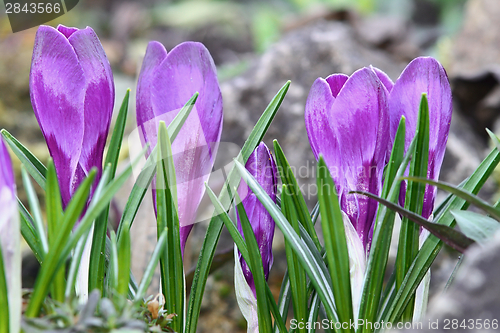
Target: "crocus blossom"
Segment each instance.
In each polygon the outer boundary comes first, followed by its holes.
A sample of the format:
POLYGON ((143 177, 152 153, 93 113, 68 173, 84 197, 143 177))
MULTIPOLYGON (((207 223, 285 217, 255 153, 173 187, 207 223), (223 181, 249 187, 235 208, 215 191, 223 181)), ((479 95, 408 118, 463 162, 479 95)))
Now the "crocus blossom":
POLYGON ((61 191, 63 205, 66 206, 76 189, 89 172, 92 167, 97 167, 97 179, 101 176, 103 153, 112 114, 115 93, 111 68, 98 37, 90 27, 83 29, 72 28, 59 25, 57 29, 49 26, 40 26, 36 35, 30 74, 30 93, 32 105, 55 165, 61 191))
POLYGON ((317 159, 321 153, 336 184, 342 211, 346 214, 357 233, 365 249, 369 248, 373 223, 378 205, 375 201, 364 196, 348 194, 349 191, 358 190, 366 191, 379 195, 382 187, 382 179, 385 162, 386 151, 389 140, 389 119, 387 102, 388 92, 376 73, 372 68, 364 68, 355 72, 351 77, 341 74, 333 74, 325 79, 319 78, 314 82, 307 100, 305 111, 306 128, 313 152, 317 159))
MULTIPOLYGON (((154 41, 148 45, 138 81, 136 110, 137 116, 137 125, 141 129, 143 143, 149 143, 149 153, 156 144, 159 120, 165 121, 167 126, 196 91, 200 94, 191 112, 172 145, 172 149, 176 174, 178 206, 178 212, 180 227, 181 246, 182 252, 196 217, 196 212, 204 193, 204 183, 208 178, 214 162, 222 129, 222 98, 217 78, 215 65, 209 52, 202 43, 186 42, 178 45, 168 53, 162 44, 154 41)), ((155 202, 155 195, 153 190, 153 198, 155 202)))
MULTIPOLYGON (((262 259, 265 278, 267 279, 273 262, 272 244, 274 235, 275 223, 269 213, 244 181, 242 181, 238 189, 238 193, 256 238, 262 259)), ((238 304, 244 316, 248 323, 248 332, 258 332, 258 321, 256 291, 253 277, 249 267, 235 245, 235 287, 238 304)), ((247 161, 245 167, 263 188, 273 201, 276 201, 277 181, 277 172, 276 165, 268 148, 264 143, 260 143, 251 155, 247 161)), ((243 232, 239 216, 238 217, 238 229, 243 237, 243 232)))
POLYGON ((21 262, 19 213, 17 207, 16 190, 14 176, 10 157, 2 138, 0 136, 0 236, 0 245, 7 284, 9 308, 1 311, 9 311, 9 325, 11 333, 16 333, 20 331, 21 309, 21 262))
MULTIPOLYGON (((391 140, 394 140, 399 120, 404 115, 406 119, 406 128, 405 151, 407 150, 415 135, 420 102, 423 92, 427 94, 429 109, 429 153, 427 178, 434 180, 438 179, 443 160, 450 127, 452 112, 452 97, 451 90, 447 75, 441 64, 432 57, 419 57, 410 62, 399 77, 390 91, 389 100, 389 109, 391 120, 391 140)), ((427 185, 425 189, 424 200, 422 211, 422 216, 427 219, 432 215, 437 188, 427 185)), ((401 196, 404 200, 404 187, 401 196)))
POLYGON ((333 74, 325 79, 319 78, 314 82, 308 97, 305 110, 305 123, 310 143, 315 157, 323 156, 336 185, 344 220, 349 255, 353 305, 356 314, 359 305, 366 263, 366 256, 369 250, 378 203, 364 196, 348 194, 349 191, 360 190, 380 195, 382 187, 382 179, 389 137, 388 91, 374 68, 362 68, 349 77, 343 74, 333 74))

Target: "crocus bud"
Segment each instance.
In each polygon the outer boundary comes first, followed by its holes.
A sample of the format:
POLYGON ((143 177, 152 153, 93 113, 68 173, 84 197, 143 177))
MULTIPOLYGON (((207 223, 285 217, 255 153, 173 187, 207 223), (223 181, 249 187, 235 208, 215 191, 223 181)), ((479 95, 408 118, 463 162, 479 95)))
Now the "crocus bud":
MULTIPOLYGON (((242 181, 238 189, 238 193, 256 238, 262 259, 265 278, 267 279, 273 262, 272 245, 275 227, 275 223, 269 213, 244 181, 242 181)), ((258 322, 256 292, 253 276, 248 265, 235 246, 235 287, 238 304, 244 316, 248 323, 248 332, 258 332, 258 322)), ((277 172, 276 165, 268 148, 264 143, 260 143, 248 159, 246 164, 246 168, 262 187, 272 200, 276 202, 277 180, 277 172)), ((238 229, 243 237, 243 232, 239 216, 238 217, 238 229)))
POLYGON ((19 213, 17 207, 16 190, 12 166, 9 154, 0 135, 0 237, 0 245, 8 291, 8 295, 9 308, 1 311, 9 311, 9 324, 11 333, 16 333, 20 331, 21 306, 21 273, 20 234, 19 213))
POLYGON ((348 194, 349 191, 359 190, 366 191, 379 195, 382 188, 382 180, 386 153, 389 137, 389 122, 387 102, 388 92, 376 73, 372 68, 364 68, 353 73, 351 77, 341 74, 333 74, 325 79, 319 78, 314 82, 308 97, 305 110, 305 118, 306 128, 311 146, 316 158, 322 154, 336 185, 342 211, 348 216, 364 247, 367 251, 371 242, 373 224, 378 205, 376 201, 360 195, 348 194))
MULTIPOLYGON (((451 90, 446 72, 438 61, 430 57, 419 57, 409 63, 395 83, 389 95, 389 110, 391 121, 391 143, 394 139, 400 118, 405 115, 406 121, 406 128, 405 151, 407 150, 415 135, 421 98, 423 93, 427 94, 429 110, 429 153, 427 178, 434 180, 438 179, 443 160, 450 127, 452 112, 452 99, 451 90)), ((427 219, 432 215, 436 193, 436 188, 426 184, 422 212, 422 216, 427 219)), ((404 204, 405 186, 402 188, 401 203, 404 204)))
MULTIPOLYGON (((136 113, 138 126, 141 130, 143 143, 149 143, 149 153, 156 144, 159 121, 164 121, 168 126, 188 100, 198 91, 199 95, 194 107, 172 145, 172 149, 177 183, 178 212, 180 227, 181 249, 184 250, 186 241, 195 221, 197 209, 205 191, 204 183, 208 178, 214 163, 222 128, 222 97, 217 78, 215 65, 209 52, 203 44, 194 42, 186 42, 178 45, 168 53, 162 44, 154 41, 149 43, 138 80, 136 113)), ((156 197, 153 184, 153 199, 156 207, 156 197)))
POLYGON ((36 35, 30 74, 30 95, 33 108, 55 165, 61 191, 63 205, 66 206, 76 189, 93 166, 98 169, 97 180, 101 176, 103 154, 113 109, 115 91, 111 69, 103 49, 95 32, 89 27, 83 29, 71 28, 60 25, 56 29, 49 26, 40 26, 36 35))
POLYGON ((374 222, 378 205, 375 201, 364 196, 347 193, 356 190, 367 191, 377 195, 381 194, 383 173, 389 136, 389 122, 387 101, 388 95, 387 89, 373 68, 363 68, 348 76, 341 74, 333 74, 325 79, 319 78, 314 82, 308 97, 305 110, 305 123, 311 147, 317 159, 322 154, 336 185, 343 217, 350 263, 351 289, 354 313, 358 312, 361 296, 367 256, 371 243, 374 222))

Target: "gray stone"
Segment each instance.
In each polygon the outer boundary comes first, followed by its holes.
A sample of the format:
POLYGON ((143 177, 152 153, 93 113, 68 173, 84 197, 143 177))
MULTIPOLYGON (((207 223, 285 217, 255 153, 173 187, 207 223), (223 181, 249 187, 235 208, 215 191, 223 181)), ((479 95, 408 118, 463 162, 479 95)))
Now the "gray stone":
POLYGON ((466 252, 464 261, 457 274, 454 282, 447 292, 434 299, 429 306, 429 318, 423 321, 423 330, 414 330, 408 332, 491 332, 498 331, 500 316, 500 292, 498 288, 498 277, 500 273, 500 233, 496 233, 489 242, 483 246, 475 245, 466 252), (457 327, 451 325, 455 322, 458 323, 457 327), (429 327, 429 323, 433 323, 434 327, 429 327), (495 320, 496 328, 492 326, 495 320), (463 322, 466 328, 460 326, 463 322), (445 323, 449 323, 447 329, 445 323))

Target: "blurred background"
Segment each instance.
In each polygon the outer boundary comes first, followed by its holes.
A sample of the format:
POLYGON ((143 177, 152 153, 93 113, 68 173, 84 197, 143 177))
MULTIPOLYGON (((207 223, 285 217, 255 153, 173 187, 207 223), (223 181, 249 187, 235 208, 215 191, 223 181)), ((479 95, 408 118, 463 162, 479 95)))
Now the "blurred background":
MULTIPOLYGON (((306 192, 310 206, 314 204, 314 193, 308 193, 308 186, 314 183, 314 160, 305 131, 303 120, 304 106, 310 87, 316 78, 338 72, 349 74, 363 66, 373 65, 385 71, 394 81, 409 61, 420 55, 430 55, 437 58, 447 70, 452 85, 455 105, 451 132, 441 178, 457 185, 474 170, 490 148, 484 127, 499 133, 500 88, 500 1, 496 0, 200 0, 187 1, 145 0, 140 1, 108 0, 81 0, 76 8, 48 25, 62 24, 82 28, 90 25, 99 36, 112 67, 116 86, 115 109, 119 106, 127 88, 131 88, 133 98, 138 73, 149 40, 158 40, 169 50, 179 43, 188 40, 201 41, 209 49, 217 66, 224 102, 224 123, 222 140, 241 146, 258 118, 274 95, 287 80, 293 80, 289 92, 265 139, 268 146, 277 138, 291 164, 300 170, 298 177, 306 192)), ((30 104, 28 84, 31 56, 36 28, 13 34, 3 9, 0 15, 0 128, 6 128, 33 151, 44 162, 49 156, 30 104)), ((232 239, 223 232, 217 264, 221 266, 209 279, 198 332, 244 332, 246 324, 236 304, 233 285, 232 239)), ((138 279, 156 240, 154 217, 149 196, 134 225, 134 273, 138 279)), ((435 293, 441 290, 455 264, 458 254, 446 248, 438 259, 434 268, 431 291, 435 293)), ((275 242, 275 263, 269 282, 277 296, 285 266, 283 240, 278 230, 275 242)), ((188 271, 194 266, 207 223, 198 223, 187 246, 185 267, 188 271)), ((496 200, 498 174, 486 185, 482 195, 486 200, 496 200)), ((28 258, 25 263, 25 287, 30 285, 36 265, 28 258)), ((131 100, 127 129, 135 129, 135 100, 131 100)), ((118 221, 126 199, 126 190, 124 196, 116 199, 114 217, 118 221)), ((219 151, 219 163, 225 164, 238 152, 219 151)), ((126 140, 122 158, 127 160, 128 152, 126 140)), ((223 180, 213 179, 213 187, 220 186, 223 180)), ((20 163, 13 157, 17 170, 20 163)), ((129 191, 133 183, 132 179, 127 185, 129 191)))

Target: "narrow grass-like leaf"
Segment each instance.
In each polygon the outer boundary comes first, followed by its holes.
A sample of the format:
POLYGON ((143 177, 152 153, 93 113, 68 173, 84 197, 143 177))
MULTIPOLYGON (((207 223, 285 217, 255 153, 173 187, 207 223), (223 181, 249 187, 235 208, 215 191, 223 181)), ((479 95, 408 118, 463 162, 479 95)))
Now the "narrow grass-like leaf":
MULTIPOLYGON (((299 332, 305 332, 307 313, 307 286, 305 270, 301 267, 297 257, 289 243, 285 239, 285 247, 289 277, 292 295, 294 313, 294 317, 297 319, 299 327, 299 332)), ((292 197, 292 192, 287 185, 283 185, 281 193, 281 209, 284 215, 291 224, 296 233, 300 234, 299 222, 292 197)))
MULTIPOLYGON (((339 201, 335 186, 325 162, 321 154, 318 162, 317 173, 318 199, 321 215, 321 224, 323 232, 325 245, 326 255, 329 271, 332 278, 335 303, 337 309, 340 323, 344 323, 354 319, 352 303, 350 276, 349 254, 348 251, 342 213, 340 208, 339 201)), ((342 328, 342 332, 354 332, 349 326, 347 329, 342 328)))
POLYGON ((18 204, 20 215, 20 223, 21 233, 23 237, 35 256, 39 263, 42 263, 45 255, 40 239, 37 237, 32 217, 22 203, 18 197, 18 204))
POLYGON ((46 231, 44 225, 38 198, 30 180, 25 168, 22 165, 21 170, 24 188, 27 196, 28 197, 28 201, 32 214, 36 235, 39 238, 44 252, 47 253, 49 248, 46 231))
MULTIPOLYGON (((247 263, 252 273, 256 291, 259 332, 268 333, 272 333, 272 322, 266 292, 266 283, 262 261, 262 259, 258 244, 242 203, 240 202, 237 206, 238 213, 245 239, 250 260, 247 263)), ((236 257, 235 260, 239 260, 236 257)))
MULTIPOLYGON (((313 291, 312 297, 311 298, 311 302, 307 319, 307 323, 316 323, 318 317, 319 311, 321 304, 320 299, 317 293, 313 291)), ((310 325, 310 327, 307 331, 307 333, 314 333, 316 330, 314 326, 316 325, 310 325)))
POLYGON ((88 177, 84 179, 73 196, 67 207, 63 217, 59 232, 53 246, 47 254, 46 259, 41 267, 34 286, 32 296, 25 312, 26 318, 36 317, 47 294, 58 268, 58 264, 63 262, 66 258, 62 250, 73 227, 85 205, 89 194, 92 183, 96 174, 96 170, 92 168, 88 177))
MULTIPOLYGON (((48 164, 46 183, 46 204, 48 239, 51 248, 56 241, 63 215, 63 211, 60 191, 58 183, 58 180, 54 164, 51 159, 48 164)), ((65 266, 59 268, 54 278, 54 283, 52 284, 51 293, 52 298, 60 302, 63 302, 65 298, 65 266)))
POLYGON ((466 236, 475 241, 481 244, 485 242, 489 239, 500 229, 500 225, 499 221, 493 219, 487 216, 481 215, 473 212, 467 211, 463 211, 455 210, 450 212, 454 217, 461 230, 466 236))
POLYGON ((111 182, 108 183, 110 172, 110 168, 108 165, 105 169, 88 208, 85 214, 82 218, 78 226, 71 235, 67 241, 62 251, 61 259, 68 256, 71 251, 76 245, 81 237, 87 232, 89 231, 94 221, 104 209, 108 206, 110 201, 132 173, 132 166, 138 162, 139 158, 138 158, 130 164, 119 176, 114 178, 111 182))
POLYGON ((462 233, 448 226, 430 222, 418 215, 382 198, 376 196, 368 192, 358 191, 354 191, 350 193, 356 193, 368 196, 370 198, 382 204, 420 226, 426 229, 432 234, 454 249, 462 253, 471 245, 475 242, 462 233))
POLYGON ((309 277, 312 281, 316 290, 320 296, 329 319, 336 323, 338 319, 332 288, 327 281, 331 281, 330 277, 324 274, 319 263, 315 259, 309 248, 297 234, 276 205, 259 184, 240 162, 234 161, 244 180, 271 215, 289 243, 297 255, 302 266, 306 270, 309 277))
POLYGON ((118 248, 118 257, 117 255, 118 263, 118 279, 117 292, 125 297, 127 296, 130 277, 131 254, 130 235, 130 230, 125 230, 117 244, 118 248))
MULTIPOLYGON (((421 98, 415 134, 416 143, 415 152, 410 163, 409 176, 423 177, 427 176, 429 153, 429 113, 427 95, 424 93, 421 98)), ((395 266, 396 272, 396 284, 399 289, 407 272, 419 249, 419 226, 411 222, 406 218, 402 218, 401 227, 395 266)), ((405 203, 404 207, 408 210, 421 215, 423 205, 425 189, 425 185, 416 183, 408 183, 406 189, 405 203)), ((409 321, 413 317, 414 301, 412 297, 403 316, 403 321, 409 321)))
POLYGON ((90 234, 85 234, 78 242, 73 253, 69 269, 66 283, 65 296, 66 301, 70 301, 71 297, 72 297, 76 281, 78 271, 85 246, 87 238, 90 234))
MULTIPOLYGON (((89 291, 99 289, 103 295, 104 282, 105 254, 106 235, 108 223, 109 205, 95 221, 89 265, 89 291)), ((105 166, 110 165, 110 181, 114 178, 116 171, 124 133, 127 117, 130 92, 128 88, 122 102, 113 130, 104 163, 105 166)))
MULTIPOLYGON (((130 229, 144 196, 147 191, 156 171, 156 162, 155 162, 157 151, 156 153, 156 146, 151 152, 132 189, 126 204, 118 227, 117 236, 119 240, 123 228, 127 227, 130 229)), ((194 105, 198 97, 198 93, 195 93, 179 112, 168 126, 168 133, 171 143, 173 143, 176 137, 193 108, 194 105)))
POLYGON ((9 333, 10 326, 9 319, 9 307, 8 292, 7 279, 4 266, 4 262, 2 250, 2 244, 0 244, 0 309, 2 309, 0 312, 0 333, 9 333))
POLYGON ((158 240, 149 262, 145 270, 141 281, 136 292, 134 300, 139 301, 145 294, 151 282, 161 254, 165 252, 165 247, 167 239, 167 229, 163 230, 158 238, 158 240))
MULTIPOLYGON (((406 275, 401 288, 392 302, 382 320, 394 322, 400 317, 411 296, 412 296, 439 252, 443 244, 437 237, 430 235, 426 240, 422 246, 410 269, 406 275)), ((495 148, 482 162, 472 175, 462 183, 461 188, 474 194, 477 194, 500 161, 500 152, 495 148)), ((463 210, 467 208, 469 203, 462 199, 454 196, 435 218, 434 222, 453 227, 455 222, 453 216, 447 213, 451 210, 463 210)))
POLYGON ((500 209, 496 208, 477 196, 460 188, 450 184, 440 181, 434 181, 429 179, 414 177, 406 177, 402 178, 410 181, 432 185, 449 192, 453 194, 458 197, 463 199, 488 213, 497 220, 500 220, 500 209))
POLYGON ((299 220, 306 229, 316 245, 318 249, 321 249, 321 245, 319 241, 310 215, 306 203, 296 179, 290 166, 284 154, 282 149, 277 140, 273 141, 275 155, 276 157, 277 168, 279 172, 282 183, 286 185, 294 205, 299 220))
MULTIPOLYGON (((215 194, 209 186, 205 183, 207 193, 215 208, 215 211, 224 223, 239 250, 246 262, 250 262, 250 258, 246 243, 227 213, 215 194)), ((267 295, 269 303, 270 309, 275 319, 275 323, 277 327, 277 332, 286 332, 286 328, 283 319, 283 312, 279 311, 275 301, 271 292, 268 285, 264 284, 267 290, 267 295)), ((236 257, 235 260, 239 260, 236 257)))
POLYGON ((46 168, 28 149, 6 130, 4 128, 0 131, 4 138, 6 143, 7 143, 13 152, 19 159, 25 167, 28 172, 39 185, 43 189, 45 189, 46 168))
MULTIPOLYGON (((378 312, 383 286, 385 273, 391 242, 395 216, 395 212, 388 210, 385 206, 379 207, 377 215, 377 220, 375 224, 370 252, 368 258, 363 290, 360 306, 358 318, 363 319, 367 322, 374 323, 378 312)), ((399 197, 401 180, 399 178, 405 171, 416 145, 416 140, 414 139, 408 148, 408 152, 404 156, 405 134, 405 121, 402 117, 397 131, 389 162, 389 166, 386 170, 386 181, 392 183, 387 194, 387 199, 392 202, 397 201, 399 197), (395 174, 393 170, 397 170, 395 174)), ((364 325, 357 331, 362 332, 371 332, 370 327, 364 325)), ((382 193, 387 192, 384 188, 382 193)))
POLYGON ((178 315, 172 321, 172 328, 178 332, 182 332, 184 325, 184 276, 182 260, 182 255, 180 242, 176 179, 172 150, 166 126, 164 122, 160 121, 158 133, 158 141, 157 145, 158 149, 156 186, 157 224, 157 233, 158 237, 165 228, 167 228, 167 243, 166 250, 160 258, 160 264, 162 291, 165 297, 167 310, 178 315))
POLYGON ((500 150, 500 139, 491 131, 487 128, 485 129, 487 133, 490 137, 498 150, 500 150))
MULTIPOLYGON (((215 252, 216 247, 222 230, 223 223, 217 215, 212 217, 205 236, 197 263, 188 305, 187 312, 186 332, 191 333, 195 333, 197 327, 198 319, 201 307, 201 303, 206 283, 215 252)), ((261 141, 275 116, 289 88, 290 82, 289 80, 280 90, 270 103, 259 119, 247 139, 239 155, 240 160, 245 163, 250 155, 261 141)), ((233 167, 230 172, 223 188, 219 196, 221 202, 231 201, 227 186, 240 178, 233 167)))
MULTIPOLYGON (((120 276, 119 269, 118 248, 116 235, 111 230, 110 245, 110 254, 108 271, 110 284, 109 285, 111 291, 117 292, 118 290, 119 280, 120 276)), ((123 236, 125 237, 129 236, 129 232, 124 230, 123 236)))

